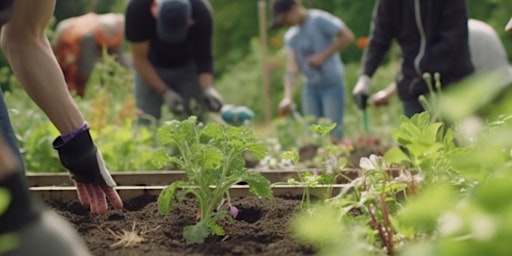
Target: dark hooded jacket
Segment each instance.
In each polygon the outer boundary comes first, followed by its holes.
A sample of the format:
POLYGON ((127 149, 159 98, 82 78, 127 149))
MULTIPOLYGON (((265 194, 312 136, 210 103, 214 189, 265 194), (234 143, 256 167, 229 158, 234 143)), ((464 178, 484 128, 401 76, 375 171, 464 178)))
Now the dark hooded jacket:
POLYGON ((374 11, 369 45, 363 56, 363 73, 371 77, 385 56, 393 40, 397 41, 400 46, 402 55, 401 71, 397 78, 397 87, 400 100, 417 100, 419 95, 426 94, 430 91, 422 77, 423 73, 440 73, 442 85, 447 86, 467 76, 473 72, 473 67, 470 56, 468 37, 468 13, 466 0, 377 0, 374 11))

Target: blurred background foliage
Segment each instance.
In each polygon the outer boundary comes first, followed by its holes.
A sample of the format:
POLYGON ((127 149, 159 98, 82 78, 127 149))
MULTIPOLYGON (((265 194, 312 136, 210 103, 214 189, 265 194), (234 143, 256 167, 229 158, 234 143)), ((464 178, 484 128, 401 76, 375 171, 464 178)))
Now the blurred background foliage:
MULTIPOLYGON (((245 0, 241 1, 225 0, 209 0, 214 10, 215 22, 215 35, 214 42, 216 62, 216 72, 219 77, 229 71, 233 65, 244 59, 251 50, 251 39, 258 37, 258 0, 245 0)), ((353 31, 356 37, 367 37, 369 30, 372 10, 375 0, 364 0, 360 1, 346 0, 302 0, 303 4, 309 8, 316 8, 326 10, 341 18, 353 31)), ((506 0, 468 0, 470 11, 470 17, 486 21, 496 29, 504 42, 512 40, 504 31, 504 26, 511 17, 512 1, 506 0)), ((93 11, 98 13, 115 12, 123 13, 125 5, 127 0, 58 0, 54 14, 56 22, 53 26, 63 19, 93 11)), ((358 62, 363 51, 357 48, 355 44, 341 53, 345 63, 358 62)), ((283 31, 269 31, 270 50, 278 51, 281 47, 283 31)), ((505 43, 509 57, 512 60, 512 43, 505 43)), ((0 65, 5 66, 6 62, 2 55, 0 59, 0 65)))
MULTIPOLYGON (((262 62, 263 45, 259 39, 258 0, 209 0, 214 10, 215 33, 214 38, 215 72, 215 85, 224 97, 225 103, 247 106, 255 112, 255 121, 252 125, 266 135, 273 136, 277 134, 276 129, 283 131, 287 128, 276 124, 288 122, 266 122, 264 113, 268 102, 271 106, 271 120, 277 119, 276 107, 281 99, 283 90, 282 82, 284 71, 285 56, 283 46, 283 37, 285 29, 267 30, 267 54, 266 63, 262 62), (264 95, 263 84, 263 66, 269 76, 269 95, 264 95)), ((93 123, 97 120, 99 126, 105 125, 105 131, 113 129, 108 125, 117 125, 117 129, 128 131, 132 128, 121 120, 117 117, 133 114, 133 99, 131 71, 120 68, 115 73, 122 77, 118 79, 98 79, 107 68, 98 64, 89 83, 87 97, 75 99, 93 123), (107 114, 101 112, 104 118, 99 115, 98 109, 113 113, 107 114), (124 107, 126 113, 120 113, 124 107), (99 102, 101 99, 109 104, 99 102)), ((375 0, 301 0, 306 7, 326 10, 341 18, 354 33, 357 38, 364 38, 368 35, 373 7, 375 0)), ((349 140, 363 134, 361 114, 353 104, 350 93, 359 73, 359 64, 363 49, 358 47, 357 41, 340 53, 345 64, 345 80, 347 100, 344 123, 345 133, 349 140)), ((470 11, 470 17, 482 20, 492 25, 501 37, 509 56, 512 61, 512 36, 505 33, 504 27, 512 15, 512 0, 468 0, 470 11)), ((100 13, 112 12, 124 13, 127 0, 58 0, 54 15, 47 31, 48 36, 52 38, 54 28, 61 20, 93 11, 100 13)), ((397 99, 393 98, 389 107, 384 109, 370 108, 370 133, 383 136, 382 140, 390 139, 390 132, 399 122, 401 107, 397 99)), ((373 84, 375 91, 388 85, 394 78, 399 69, 399 49, 395 44, 387 56, 386 61, 378 70, 373 79, 373 84)), ((31 132, 33 125, 23 119, 12 118, 19 137, 25 139, 21 146, 33 147, 27 144, 33 138, 34 145, 48 144, 51 136, 44 141, 36 139, 35 132, 31 132)), ((11 115, 23 115, 28 108, 41 115, 34 105, 19 92, 14 92, 7 96, 11 115)), ((4 91, 19 86, 13 78, 3 55, 0 51, 0 85, 4 91)), ((44 117, 35 117, 31 120, 41 121, 41 130, 52 129, 44 117)), ((127 139, 123 138, 127 143, 121 152, 138 150, 127 139)), ((300 106, 300 83, 295 93, 295 103, 300 106)), ((266 3, 265 11, 269 20, 269 0, 260 0, 266 3)), ((137 139, 152 144, 146 135, 137 139)), ((119 163, 119 170, 126 167, 119 163)), ((36 169, 47 169, 41 165, 36 169)), ((131 168, 140 167, 137 163, 131 168)), ((104 143, 100 137, 98 143, 104 143)), ((101 136, 101 129, 96 130, 101 136)), ((127 44, 125 50, 130 51, 127 44)), ((116 65, 112 63, 106 67, 116 65)))

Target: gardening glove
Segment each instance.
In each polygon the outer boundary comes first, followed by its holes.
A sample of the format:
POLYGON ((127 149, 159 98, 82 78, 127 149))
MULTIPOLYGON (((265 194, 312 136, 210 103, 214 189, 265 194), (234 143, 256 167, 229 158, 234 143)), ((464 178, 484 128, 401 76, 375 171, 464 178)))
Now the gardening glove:
POLYGON ((185 109, 184 101, 182 97, 174 91, 168 88, 162 96, 164 102, 169 108, 173 113, 183 113, 185 109))
POLYGON ((15 243, 4 243, 0 250, 0 254, 8 256, 13 255, 40 255, 44 256, 63 255, 91 255, 83 242, 71 227, 59 216, 50 210, 39 201, 32 198, 29 191, 23 171, 20 170, 12 172, 1 178, 0 183, 0 188, 4 189, 7 193, 7 200, 0 203, 5 203, 6 208, 1 210, 0 215, 0 237, 6 236, 10 236, 15 239, 15 243))
POLYGON ((115 208, 122 208, 123 204, 118 194, 114 188, 116 185, 105 165, 102 155, 93 142, 89 132, 89 128, 85 124, 85 129, 77 130, 75 135, 69 139, 63 136, 57 137, 53 143, 53 148, 57 150, 61 164, 68 169, 75 184, 80 202, 85 206, 89 206, 92 212, 98 214, 106 214, 107 210, 106 196, 115 208))
POLYGON ((208 110, 214 112, 218 112, 221 110, 222 106, 222 97, 213 86, 209 86, 203 90, 203 95, 205 104, 208 110))
POLYGON ((282 99, 278 106, 278 114, 283 117, 285 116, 289 116, 294 110, 295 109, 295 105, 291 99, 287 97, 286 97, 282 99))
POLYGON ((357 83, 354 88, 352 93, 353 95, 354 100, 359 109, 364 110, 366 109, 371 86, 371 79, 369 76, 365 75, 361 75, 359 78, 357 83))

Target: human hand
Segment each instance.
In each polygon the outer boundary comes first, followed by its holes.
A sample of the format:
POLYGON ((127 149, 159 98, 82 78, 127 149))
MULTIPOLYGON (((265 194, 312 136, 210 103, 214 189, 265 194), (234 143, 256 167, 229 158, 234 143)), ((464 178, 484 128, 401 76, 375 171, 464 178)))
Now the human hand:
POLYGON ((367 100, 369 96, 371 85, 371 78, 366 75, 361 75, 359 78, 357 83, 352 92, 354 100, 359 109, 363 110, 366 109, 367 104, 367 100))
POLYGON ((184 101, 182 97, 174 91, 168 88, 162 96, 164 102, 169 108, 173 113, 182 113, 185 109, 184 105, 184 101))
POLYGON ((308 57, 308 64, 312 67, 317 68, 321 66, 324 61, 324 59, 322 55, 320 54, 313 54, 308 57))
POLYGON ((378 107, 387 106, 389 103, 389 99, 391 95, 385 90, 381 90, 372 96, 371 101, 376 107, 378 107))
POLYGON ((295 109, 295 105, 291 99, 286 97, 282 99, 278 106, 278 112, 279 116, 287 116, 291 114, 294 110, 295 109))
POLYGON ((207 107, 209 111, 217 112, 221 110, 222 106, 222 97, 213 86, 209 86, 203 90, 203 95, 206 107, 207 107))
POLYGON ((68 169, 75 184, 80 202, 85 206, 90 207, 91 212, 102 215, 107 213, 107 204, 106 197, 114 207, 118 209, 123 208, 123 204, 118 194, 114 188, 116 185, 105 165, 102 155, 93 142, 88 128, 75 136, 68 141, 64 141, 61 135, 55 139, 53 143, 53 148, 57 150, 61 164, 68 169))

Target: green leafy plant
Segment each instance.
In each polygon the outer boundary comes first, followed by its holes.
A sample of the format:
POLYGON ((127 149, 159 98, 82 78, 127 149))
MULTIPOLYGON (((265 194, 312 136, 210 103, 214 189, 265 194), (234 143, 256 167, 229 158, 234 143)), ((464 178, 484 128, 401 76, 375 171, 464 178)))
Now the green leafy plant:
MULTIPOLYGON (((302 169, 299 163, 300 157, 296 151, 288 151, 283 153, 283 159, 291 161, 294 166, 296 166, 299 180, 291 178, 286 182, 287 184, 303 186, 303 194, 301 204, 302 207, 306 209, 310 208, 312 204, 312 196, 311 189, 315 188, 318 185, 331 185, 335 183, 338 176, 341 175, 341 169, 347 164, 347 159, 337 157, 340 153, 340 147, 334 146, 329 137, 329 133, 337 124, 329 124, 325 125, 321 124, 312 124, 309 129, 317 136, 318 136, 321 143, 321 154, 315 158, 320 159, 320 168, 314 171, 302 169)), ((316 196, 323 200, 331 196, 332 190, 332 186, 327 186, 325 193, 320 195, 316 194, 316 196)))
POLYGON ((176 199, 181 200, 185 195, 190 194, 198 200, 199 208, 199 221, 194 225, 184 227, 183 236, 189 243, 202 243, 209 234, 224 235, 224 229, 218 224, 219 220, 232 217, 222 208, 227 203, 231 215, 236 215, 238 210, 230 202, 229 190, 232 186, 241 182, 247 183, 252 194, 271 200, 273 196, 269 181, 261 173, 250 171, 245 167, 245 163, 242 153, 247 151, 256 159, 261 159, 266 154, 266 146, 259 137, 245 126, 238 127, 224 126, 214 123, 205 124, 197 123, 196 117, 193 116, 183 121, 171 121, 164 124, 157 132, 158 138, 163 147, 157 150, 152 157, 152 161, 157 167, 172 162, 186 172, 187 180, 174 182, 165 188, 161 193, 158 200, 160 212, 164 214, 169 213, 176 199), (167 152, 171 149, 176 150, 178 154, 171 156, 167 152))
MULTIPOLYGON (((18 242, 17 238, 14 234, 10 233, 8 233, 0 235, 0 253, 2 253, 10 250, 18 246, 18 242)), ((1 215, 6 211, 8 206, 9 206, 11 196, 8 190, 4 188, 0 188, 0 215, 1 215)))

